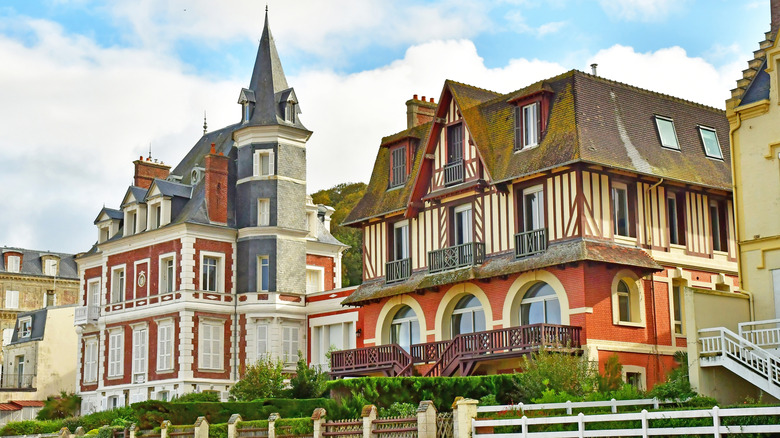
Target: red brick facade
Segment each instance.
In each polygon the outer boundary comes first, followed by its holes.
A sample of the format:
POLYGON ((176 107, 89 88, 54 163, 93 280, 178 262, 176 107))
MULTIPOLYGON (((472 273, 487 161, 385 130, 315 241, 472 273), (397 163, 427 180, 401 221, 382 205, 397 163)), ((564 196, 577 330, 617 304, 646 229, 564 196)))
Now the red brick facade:
MULTIPOLYGON (((125 268, 125 300, 144 297, 148 291, 149 295, 157 295, 159 288, 159 258, 161 254, 175 253, 176 261, 176 289, 180 288, 181 256, 181 243, 179 239, 151 245, 108 257, 106 279, 106 292, 105 301, 111 303, 112 268, 124 264, 125 268), (139 273, 144 270, 146 277, 146 285, 140 289, 144 295, 136 296, 134 291, 138 290, 136 267, 139 273), (134 262, 148 259, 148 262, 136 266, 134 262)), ((95 272, 98 268, 92 268, 86 272, 95 272)), ((90 279, 94 276, 90 275, 84 278, 90 279)))
POLYGON ((154 179, 164 179, 168 177, 170 169, 170 167, 161 163, 156 163, 148 160, 144 160, 143 157, 138 158, 140 159, 133 162, 135 170, 134 175, 134 185, 143 188, 148 189, 151 185, 154 179))
POLYGON ((227 224, 228 177, 228 163, 229 159, 221 153, 215 155, 213 142, 211 148, 211 153, 205 157, 205 167, 206 202, 209 218, 212 222, 227 224))
POLYGON ((330 290, 334 289, 336 272, 335 271, 335 260, 331 257, 307 254, 306 257, 306 264, 309 265, 323 267, 324 269, 324 290, 330 290))

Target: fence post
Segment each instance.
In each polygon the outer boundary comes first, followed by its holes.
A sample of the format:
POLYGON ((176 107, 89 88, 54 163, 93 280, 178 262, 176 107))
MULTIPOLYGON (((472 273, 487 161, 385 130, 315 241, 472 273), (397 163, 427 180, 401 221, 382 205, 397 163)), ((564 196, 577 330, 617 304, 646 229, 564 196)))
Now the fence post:
POLYGON ((237 428, 238 424, 242 421, 242 417, 238 414, 233 414, 229 419, 227 429, 227 438, 237 438, 238 434, 237 433, 237 428))
POLYGON ((617 399, 613 398, 611 400, 612 405, 611 406, 611 411, 613 414, 617 413, 617 405, 616 400, 617 399))
POLYGON ((418 438, 436 438, 437 430, 437 412, 432 401, 428 400, 420 401, 417 411, 417 418, 418 438))
POLYGON ((76 437, 80 437, 86 434, 86 433, 83 427, 82 426, 78 426, 80 427, 77 427, 74 434, 76 437))
POLYGON ((720 424, 719 407, 715 405, 712 409, 713 421, 713 426, 714 428, 713 433, 713 437, 715 438, 719 438, 721 437, 720 428, 720 424))
POLYGON ((643 437, 647 437, 648 435, 648 411, 644 408, 641 412, 642 416, 641 421, 641 425, 642 429, 643 437))
POLYGON ((566 406, 566 411, 567 415, 572 415, 572 403, 569 399, 565 402, 566 406))
POLYGON ((323 429, 323 425, 325 421, 326 414, 326 410, 323 408, 316 408, 313 412, 311 419, 313 423, 313 438, 322 438, 323 429))
POLYGON ((271 413, 268 419, 268 438, 275 438, 276 434, 275 433, 275 421, 281 418, 279 413, 271 413))
POLYGON ((129 431, 129 438, 136 438, 137 432, 141 429, 134 423, 133 422, 130 426, 129 431))
POLYGON ((168 428, 171 424, 169 420, 165 420, 161 423, 160 430, 160 438, 168 438, 168 428))
POLYGON ((527 416, 523 415, 521 419, 521 430, 522 436, 523 438, 527 438, 528 432, 528 426, 527 422, 528 420, 527 416))
POLYGON ((580 438, 584 438, 585 425, 584 424, 584 418, 585 416, 583 412, 578 413, 578 437, 580 438))
POLYGON ((70 438, 70 433, 68 428, 66 427, 62 427, 59 432, 59 438, 70 438))
MULTIPOLYGON (((363 407, 361 415, 363 420, 363 438, 373 438, 372 427, 373 420, 377 419, 377 409, 375 405, 367 405, 363 407)), ((269 437, 270 438, 276 438, 274 437, 269 437)))
POLYGON ((657 397, 654 397, 653 400, 653 408, 654 410, 658 410, 659 408, 659 401, 657 397))
POLYGON ((455 406, 453 410, 453 428, 454 438, 470 438, 472 434, 472 420, 476 418, 478 401, 471 399, 460 399, 455 401, 455 406))
POLYGON ((197 419, 194 425, 195 426, 194 431, 194 438, 209 438, 209 426, 208 422, 205 417, 201 416, 197 418, 197 419))

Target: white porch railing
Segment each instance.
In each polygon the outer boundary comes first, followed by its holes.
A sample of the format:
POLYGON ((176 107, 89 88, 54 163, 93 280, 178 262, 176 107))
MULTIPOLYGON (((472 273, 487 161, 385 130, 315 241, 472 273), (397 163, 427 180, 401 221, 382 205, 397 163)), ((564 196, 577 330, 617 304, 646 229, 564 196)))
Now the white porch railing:
POLYGON ((754 321, 739 323, 738 328, 739 336, 763 348, 775 349, 780 347, 780 319, 754 321))
POLYGON ((718 409, 717 406, 707 410, 695 410, 652 412, 643 410, 639 413, 605 414, 588 415, 581 413, 575 416, 563 416, 530 418, 526 417, 510 419, 472 419, 472 437, 489 438, 531 437, 535 438, 550 437, 564 438, 569 437, 624 437, 633 436, 646 437, 655 436, 710 435, 718 437, 724 434, 769 433, 780 433, 780 424, 752 424, 749 419, 764 416, 780 416, 780 407, 718 409), (653 427, 652 421, 668 419, 694 419, 697 418, 711 418, 712 424, 704 426, 672 427, 653 427), (572 425, 565 428, 572 430, 551 432, 543 431, 529 432, 530 427, 537 428, 544 425, 572 425), (638 427, 632 428, 610 429, 608 424, 602 424, 627 421, 638 422, 638 427), (731 417, 743 417, 749 421, 740 421, 740 425, 722 425, 720 420, 731 417), (515 430, 504 433, 492 433, 492 428, 501 426, 515 426, 515 430), (591 426, 592 423, 603 423, 598 425, 591 426))
POLYGON ((566 415, 571 415, 573 411, 588 408, 592 408, 609 407, 613 413, 616 413, 618 407, 625 407, 652 406, 653 409, 658 409, 661 405, 679 403, 679 400, 658 400, 656 397, 651 399, 611 400, 587 402, 573 402, 569 401, 560 403, 530 404, 521 403, 514 405, 480 406, 476 409, 478 413, 504 412, 518 411, 516 412, 525 412, 543 410, 566 410, 566 415))
POLYGON ((97 322, 99 318, 100 312, 99 306, 95 305, 89 305, 87 306, 81 306, 74 309, 74 325, 76 326, 88 324, 97 322))

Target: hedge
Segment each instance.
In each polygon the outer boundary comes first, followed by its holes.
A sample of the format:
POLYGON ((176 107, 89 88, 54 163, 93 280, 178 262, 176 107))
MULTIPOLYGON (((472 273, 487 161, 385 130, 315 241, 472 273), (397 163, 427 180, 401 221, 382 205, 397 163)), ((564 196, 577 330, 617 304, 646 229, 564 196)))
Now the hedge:
MULTIPOLYGON (((275 429, 285 428, 289 427, 289 432, 284 432, 284 435, 308 435, 313 433, 313 423, 310 417, 306 418, 281 418, 275 421, 275 429)), ((277 436, 281 433, 277 432, 277 436)))

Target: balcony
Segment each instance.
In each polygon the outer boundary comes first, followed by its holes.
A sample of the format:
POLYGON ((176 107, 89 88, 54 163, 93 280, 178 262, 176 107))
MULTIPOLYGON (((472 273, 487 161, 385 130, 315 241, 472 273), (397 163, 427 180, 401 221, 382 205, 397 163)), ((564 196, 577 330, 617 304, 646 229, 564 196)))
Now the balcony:
POLYGON ((100 315, 100 310, 99 306, 95 305, 90 305, 86 306, 80 306, 75 308, 74 315, 74 325, 79 326, 97 323, 98 319, 100 315))
POLYGON ((386 283, 392 283, 408 279, 411 275, 411 258, 407 258, 389 262, 386 263, 385 271, 386 273, 386 283))
POLYGON ((2 381, 0 381, 0 389, 5 390, 35 390, 35 386, 36 374, 24 374, 10 373, 2 375, 2 381))
POLYGON ((444 182, 445 186, 447 186, 463 182, 464 178, 464 163, 462 158, 453 161, 449 163, 444 166, 444 182))
POLYGON ((485 259, 485 244, 480 242, 471 242, 428 252, 428 268, 430 273, 434 273, 449 270, 455 269, 466 266, 470 266, 482 264, 485 259))
POLYGON ((534 230, 522 232, 515 235, 515 254, 516 258, 521 258, 544 252, 547 250, 548 241, 546 227, 534 230))
POLYGON ((387 376, 407 376, 412 374, 412 365, 433 364, 425 376, 452 376, 456 374, 463 376, 470 376, 480 362, 518 357, 529 354, 540 349, 577 354, 581 354, 581 327, 546 324, 534 324, 458 335, 451 340, 411 345, 408 353, 396 344, 376 346, 350 350, 336 351, 331 354, 331 374, 338 377, 375 375, 381 373, 387 376))

